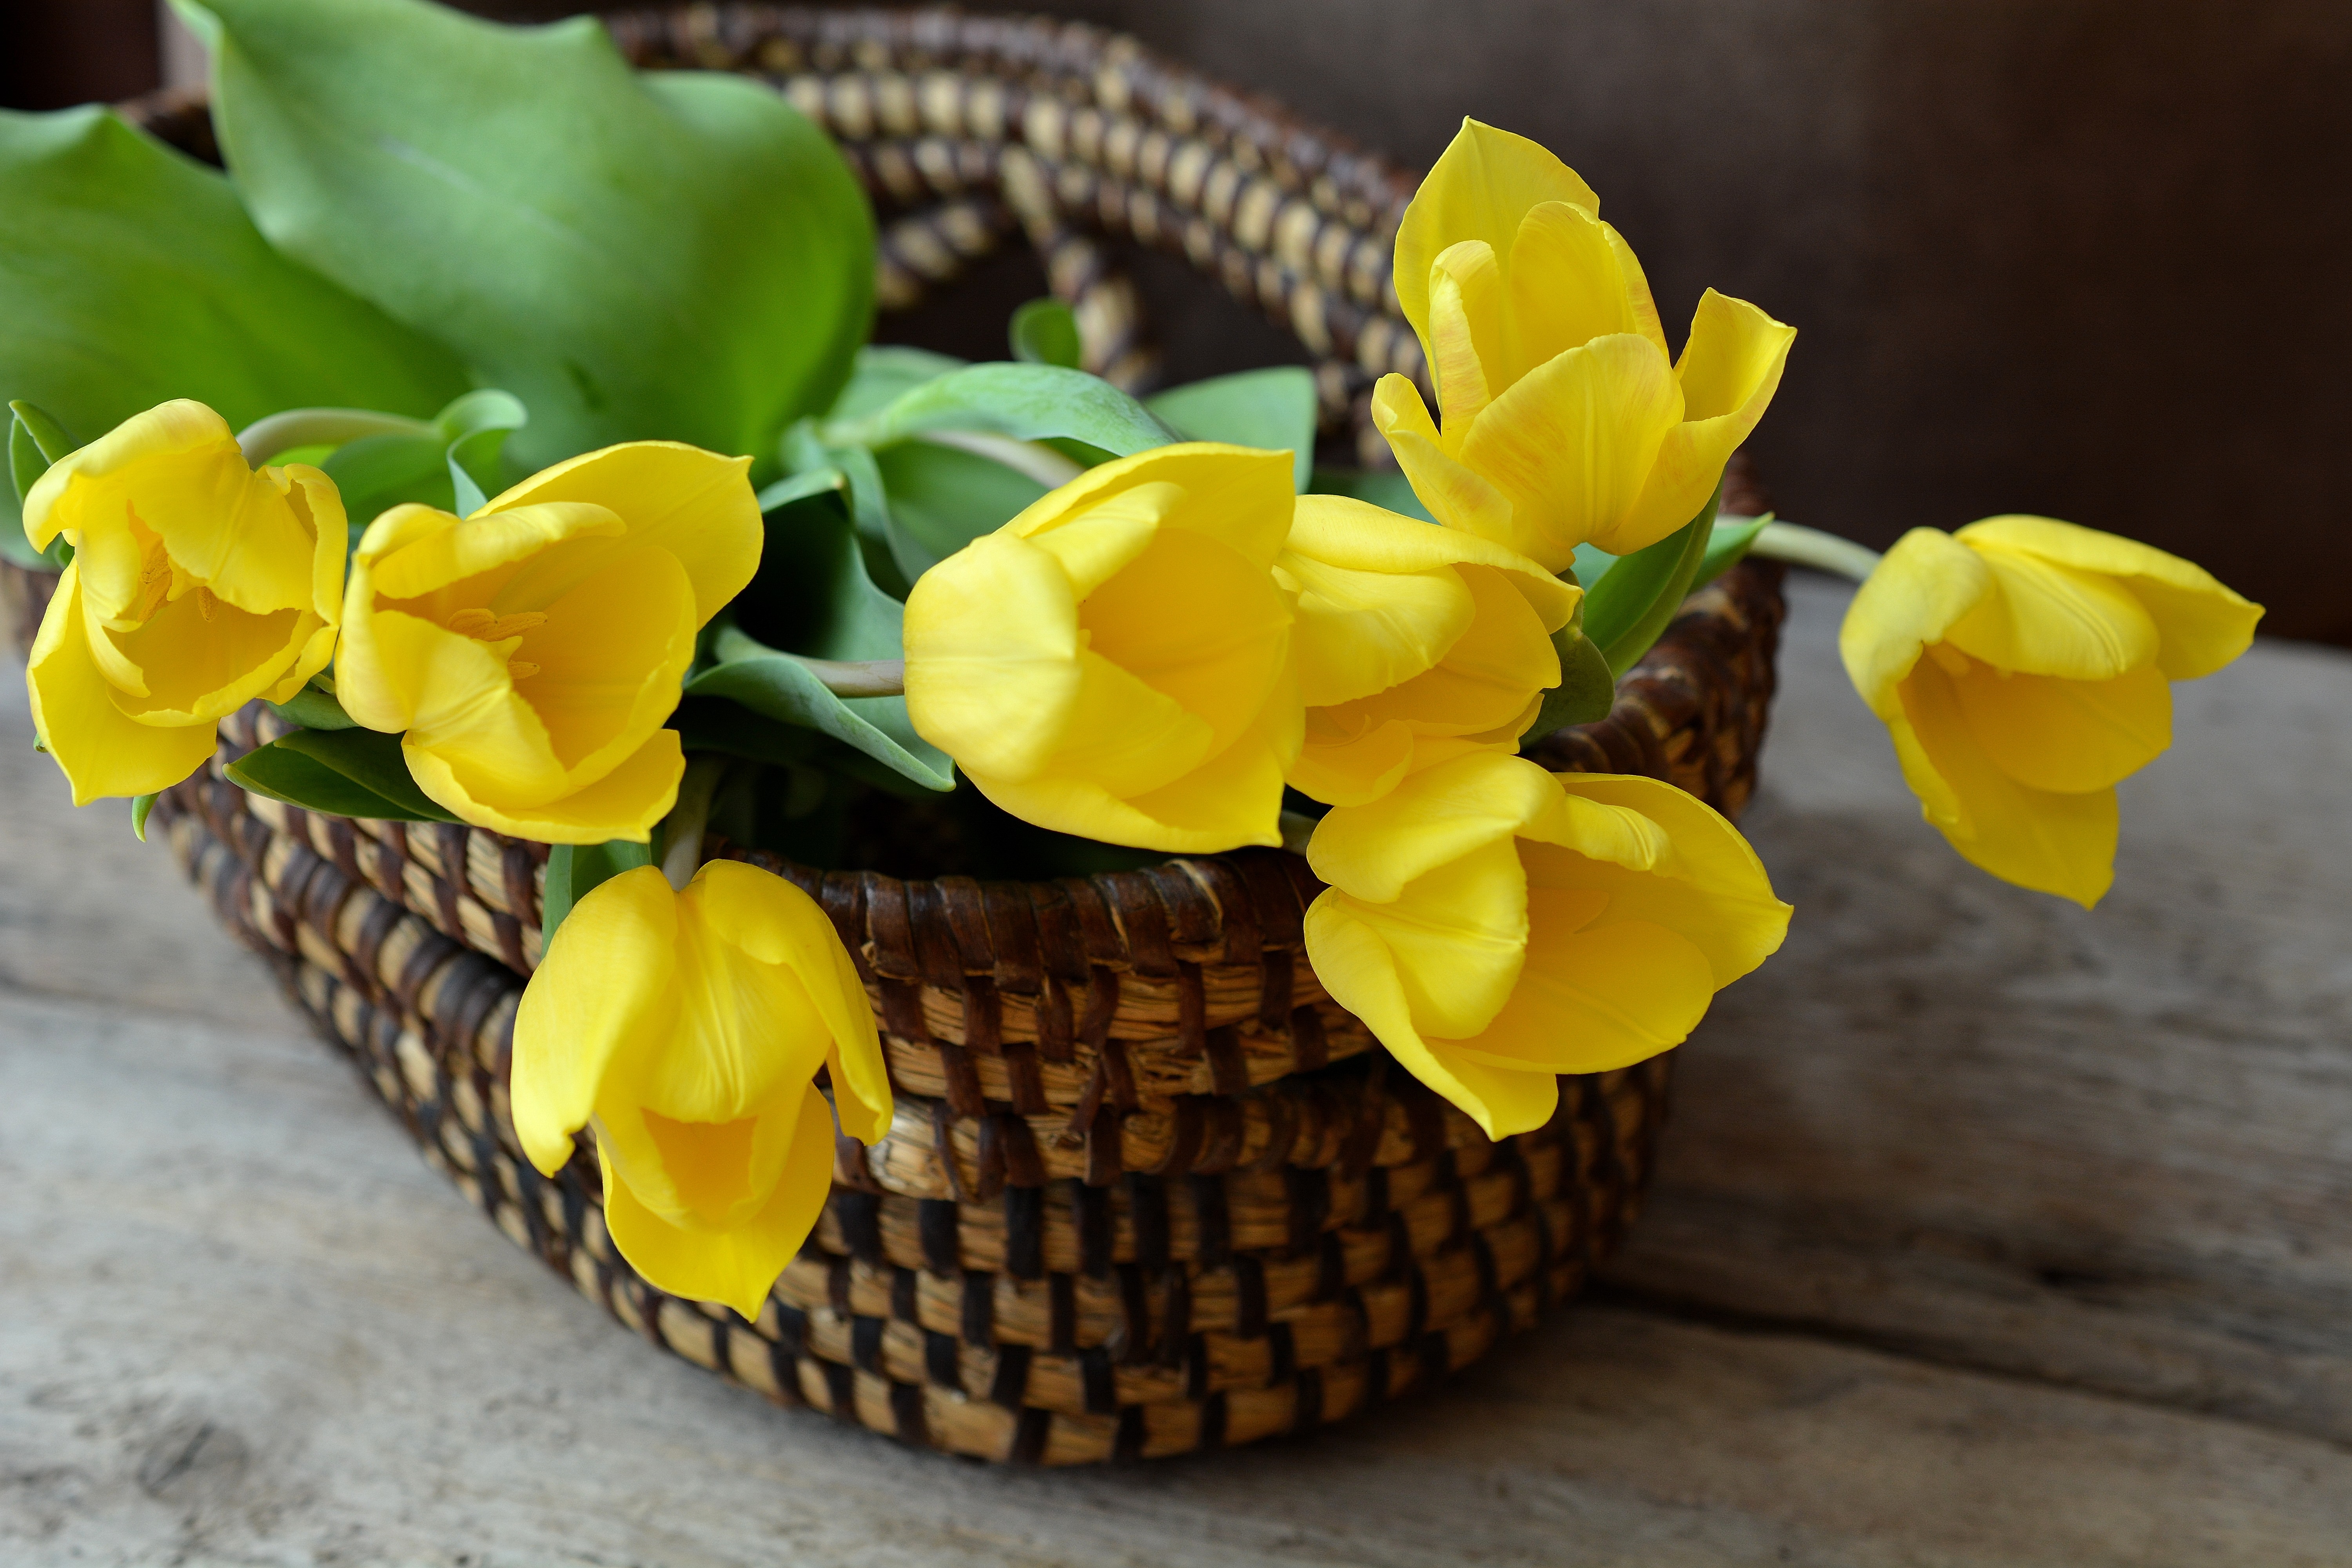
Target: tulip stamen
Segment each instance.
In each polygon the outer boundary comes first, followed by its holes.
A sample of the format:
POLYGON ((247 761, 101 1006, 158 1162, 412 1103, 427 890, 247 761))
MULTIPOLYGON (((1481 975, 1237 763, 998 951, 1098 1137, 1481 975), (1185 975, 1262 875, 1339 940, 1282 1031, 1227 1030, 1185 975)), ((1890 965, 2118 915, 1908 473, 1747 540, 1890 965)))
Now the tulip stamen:
POLYGON ((217 605, 215 597, 208 587, 199 586, 194 595, 197 609, 203 621, 209 623, 215 619, 217 605))
POLYGON ((510 679, 519 681, 537 675, 543 667, 530 661, 518 658, 509 660, 507 668, 510 679))

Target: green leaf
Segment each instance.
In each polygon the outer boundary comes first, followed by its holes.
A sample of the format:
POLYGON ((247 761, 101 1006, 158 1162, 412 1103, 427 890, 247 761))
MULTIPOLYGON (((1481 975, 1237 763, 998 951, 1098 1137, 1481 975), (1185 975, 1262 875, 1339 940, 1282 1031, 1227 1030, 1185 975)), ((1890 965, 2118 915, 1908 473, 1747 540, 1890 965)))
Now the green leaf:
POLYGON ((1588 589, 1581 607, 1584 633, 1603 653, 1612 672, 1622 676, 1655 642, 1686 597, 1694 577, 1706 552, 1721 486, 1696 518, 1682 529, 1642 551, 1617 559, 1588 589))
POLYGON ((1767 525, 1773 521, 1772 513, 1755 518, 1717 515, 1706 553, 1691 583, 1691 592, 1706 586, 1745 558, 1767 525))
POLYGON ((865 200, 834 145, 771 88, 732 73, 634 73, 600 25, 585 16, 543 27, 499 26, 421 0, 214 0, 194 10, 216 23, 213 109, 223 148, 257 223, 278 247, 460 354, 477 381, 509 389, 533 412, 513 445, 528 468, 619 440, 669 437, 725 453, 768 452, 785 424, 831 404, 871 321, 875 231, 865 200))
POLYGON ((399 736, 355 727, 333 731, 300 730, 282 737, 273 744, 315 762, 405 811, 413 819, 455 822, 459 819, 422 793, 409 772, 399 736))
POLYGON ((909 800, 935 799, 938 792, 822 731, 768 718, 728 699, 688 697, 682 701, 672 721, 688 752, 712 752, 775 766, 820 769, 909 800))
POLYGON ((352 406, 424 416, 465 389, 465 375, 453 355, 269 247, 222 175, 136 132, 110 111, 93 106, 50 114, 0 113, 0 298, 13 302, 0 316, 0 395, 33 400, 68 427, 96 438, 134 414, 174 397, 194 397, 215 408, 234 430, 289 406, 352 406))
POLYGON ((542 952, 572 909, 597 886, 625 870, 653 864, 651 844, 615 839, 596 845, 550 845, 541 898, 542 952))
POLYGON ((916 438, 876 452, 875 460, 887 499, 888 537, 894 563, 909 582, 982 535, 993 531, 1048 492, 1045 486, 987 457, 916 438))
POLYGON ((447 439, 445 460, 453 492, 453 511, 468 516, 485 505, 488 496, 505 489, 507 481, 501 460, 507 437, 529 423, 529 413, 520 399, 501 390, 485 388, 465 395, 436 415, 435 424, 447 439))
POLYGON ((310 810, 354 818, 401 821, 447 821, 446 814, 425 816, 378 794, 316 759, 289 748, 283 740, 261 746, 227 765, 226 772, 232 781, 255 793, 310 810))
POLYGON ((367 525, 381 512, 404 502, 420 503, 467 515, 482 506, 486 494, 506 488, 499 460, 506 437, 529 420, 520 401, 501 391, 484 389, 464 395, 443 409, 425 428, 414 434, 377 434, 351 440, 337 447, 320 466, 335 481, 343 500, 354 545, 367 525))
POLYGON ((1071 308, 1060 299, 1048 297, 1029 300, 1015 310, 1009 326, 1010 348, 1016 361, 1076 369, 1082 365, 1082 345, 1078 326, 1071 308))
POLYGON ((153 805, 159 797, 157 793, 148 793, 132 796, 131 801, 131 823, 135 837, 142 844, 146 841, 147 826, 153 805))
POLYGON ((72 546, 60 536, 45 550, 36 551, 21 527, 21 503, 47 469, 79 445, 54 418, 28 401, 12 401, 7 451, 12 486, 19 509, 15 521, 0 526, 0 556, 30 571, 61 571, 72 555, 72 546))
POLYGON ((1402 472, 1394 470, 1369 470, 1341 468, 1316 467, 1312 471, 1307 493, 1332 494, 1351 497, 1396 513, 1434 522, 1402 472))
POLYGON ((1312 489, 1314 450, 1318 424, 1318 401, 1314 374, 1300 366, 1278 366, 1213 378, 1161 392, 1144 402, 1150 412, 1187 438, 1292 452, 1295 462, 1295 488, 1303 493, 1312 489))
POLYGON ((1579 626, 1573 623, 1553 634, 1552 639, 1560 659, 1562 677, 1560 685, 1546 692, 1542 707, 1525 738, 1531 742, 1569 725, 1593 722, 1607 717, 1613 703, 1614 679, 1605 656, 1579 626))
POLYGON ((357 723, 341 708, 337 698, 330 691, 320 689, 315 683, 304 687, 285 703, 268 703, 275 711, 306 730, 330 731, 354 729, 357 723))
POLYGON ((760 491, 755 499, 763 515, 822 494, 836 494, 847 487, 847 478, 839 468, 819 467, 779 480, 760 491))
POLYGON ((1066 438, 1119 458, 1174 442, 1179 437, 1141 405, 1097 377, 1057 365, 1003 363, 974 364, 913 387, 879 411, 863 418, 828 426, 822 437, 828 445, 880 447, 933 429, 977 430, 1024 439, 1066 438))
POLYGON ((860 418, 882 409, 904 393, 965 366, 970 362, 925 350, 901 345, 868 345, 859 350, 847 383, 824 416, 831 421, 844 421, 860 418))
POLYGON ((719 639, 723 661, 686 683, 687 696, 729 698, 757 715, 829 735, 928 789, 944 791, 954 788, 953 768, 944 754, 908 733, 914 745, 906 745, 856 710, 858 704, 877 701, 895 702, 903 714, 903 699, 844 699, 834 694, 800 660, 768 650, 739 633, 719 639))

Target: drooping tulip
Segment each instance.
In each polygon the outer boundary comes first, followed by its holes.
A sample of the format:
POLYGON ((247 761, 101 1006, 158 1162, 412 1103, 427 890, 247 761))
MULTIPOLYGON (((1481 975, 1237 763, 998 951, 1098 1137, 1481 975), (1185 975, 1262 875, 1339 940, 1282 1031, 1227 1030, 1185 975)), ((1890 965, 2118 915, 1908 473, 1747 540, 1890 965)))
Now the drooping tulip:
POLYGON ((1394 286, 1404 314, 1420 336, 1440 405, 1441 426, 1405 376, 1387 374, 1375 388, 1373 416, 1416 491, 1440 521, 1501 542, 1556 572, 1568 567, 1580 542, 1622 556, 1688 524, 1709 500, 1730 455, 1759 421, 1776 389, 1795 332, 1752 305, 1707 290, 1679 360, 1671 357, 1644 276, 1629 246, 1599 215, 1599 199, 1575 173, 1535 142, 1468 120, 1409 205, 1395 241, 1394 286))
POLYGON ((677 732, 666 729, 699 628, 749 583, 759 563, 762 527, 743 460, 671 442, 635 442, 585 454, 525 480, 466 518, 413 503, 391 509, 371 523, 354 553, 343 615, 347 631, 336 667, 339 698, 352 718, 370 728, 404 734, 404 754, 420 789, 465 822, 551 844, 645 839, 673 803, 684 763, 677 732))
POLYGON ((1390 795, 1368 805, 1333 809, 1318 825, 1307 855, 1328 888, 1307 910, 1304 939, 1315 973, 1332 997, 1361 1019, 1400 1063, 1497 1139, 1542 1125, 1557 1107, 1556 1075, 1622 1068, 1678 1045, 1704 1015, 1715 992, 1754 969, 1781 944, 1789 916, 1753 851, 1727 820, 1688 794, 1649 777, 1549 773, 1509 753, 1475 752, 1412 773, 1390 795))
POLYGON ((62 535, 75 549, 47 608, 28 660, 27 683, 37 730, 71 783, 75 802, 157 792, 183 781, 214 755, 216 721, 257 698, 287 700, 328 663, 336 647, 347 532, 341 500, 331 480, 310 466, 249 468, 225 420, 204 404, 178 399, 141 414, 52 465, 25 496, 24 531, 37 549, 62 535))
POLYGON ((1841 654, 1854 688, 1888 728, 1906 777, 1930 821, 1965 858, 2000 879, 2092 906, 2110 887, 2119 825, 2115 785, 2169 747, 2172 680, 2196 679, 2225 666, 2248 647, 2262 610, 2187 561, 2129 540, 2045 518, 2003 515, 1948 533, 1916 528, 1895 543, 1853 598, 1841 632, 1841 654))
POLYGON ((953 757, 963 775, 1000 807, 1034 825, 1097 840, 1181 853, 1276 844, 1283 778, 1301 746, 1302 711, 1290 658, 1293 605, 1271 570, 1292 521, 1290 455, 1202 442, 1160 447, 1092 468, 925 573, 908 597, 903 629, 908 711, 919 734, 953 757))
POLYGON ((1393 788, 1409 769, 1477 748, 1513 751, 1561 671, 1550 635, 1572 618, 1580 590, 1501 546, 1458 530, 1437 528, 1344 497, 1301 495, 1276 574, 1297 596, 1295 637, 1301 697, 1307 706, 1305 745, 1289 776, 1292 785, 1332 805, 1364 804, 1393 788))
POLYGON ((572 908, 526 989, 515 1023, 511 1085, 513 1126, 533 1166, 552 1176, 572 1158, 574 1133, 593 1125, 603 1179, 605 1223, 619 1251, 649 1283, 678 1296, 722 1302, 751 1318, 813 1227, 830 1189, 835 1129, 872 1143, 888 1128, 893 1100, 874 1019, 853 963, 826 915, 783 878, 739 862, 704 864, 683 891, 675 891, 658 868, 642 866, 601 883, 572 908), (832 1103, 813 1084, 820 1068, 830 1075, 832 1103))

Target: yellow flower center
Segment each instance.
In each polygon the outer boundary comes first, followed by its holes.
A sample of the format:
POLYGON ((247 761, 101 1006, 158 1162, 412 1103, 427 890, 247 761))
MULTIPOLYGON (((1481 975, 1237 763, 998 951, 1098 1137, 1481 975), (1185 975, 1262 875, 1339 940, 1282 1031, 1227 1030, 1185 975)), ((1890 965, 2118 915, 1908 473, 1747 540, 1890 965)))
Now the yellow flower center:
MULTIPOLYGON (((486 608, 469 607, 455 612, 446 623, 448 630, 488 644, 518 637, 545 624, 550 617, 542 612, 519 612, 501 616, 486 608)), ((519 682, 541 672, 541 666, 529 660, 510 658, 507 667, 510 679, 519 682)))

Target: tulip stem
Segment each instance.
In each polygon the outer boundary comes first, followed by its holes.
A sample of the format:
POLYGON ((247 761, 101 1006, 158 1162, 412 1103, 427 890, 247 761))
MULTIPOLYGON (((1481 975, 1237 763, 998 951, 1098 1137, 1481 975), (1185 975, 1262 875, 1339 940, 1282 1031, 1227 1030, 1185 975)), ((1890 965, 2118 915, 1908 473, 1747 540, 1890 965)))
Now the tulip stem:
POLYGON ((317 407, 289 410, 264 417, 246 428, 236 438, 248 466, 257 467, 281 453, 308 446, 340 446, 362 437, 380 435, 433 436, 436 427, 430 422, 368 410, 344 408, 317 407))
POLYGON ((1051 490, 1076 479, 1085 469, 1060 452, 1044 444, 985 432, 936 429, 924 431, 914 439, 975 454, 1019 473, 1051 490))
POLYGON ((722 626, 712 645, 712 652, 722 664, 758 658, 786 658, 803 667, 835 695, 845 698, 887 697, 904 694, 904 660, 839 661, 789 654, 769 647, 731 626, 722 626))
POLYGON ((1766 523, 1750 547, 1750 553, 1807 567, 1859 583, 1867 580, 1882 558, 1878 552, 1832 533, 1801 525, 1773 521, 1766 523))
POLYGON ((664 875, 675 889, 683 891, 702 864, 702 847, 713 797, 730 760, 723 757, 699 756, 689 763, 680 782, 675 806, 665 821, 660 866, 664 875))

